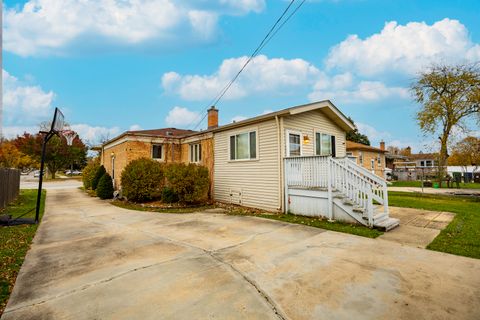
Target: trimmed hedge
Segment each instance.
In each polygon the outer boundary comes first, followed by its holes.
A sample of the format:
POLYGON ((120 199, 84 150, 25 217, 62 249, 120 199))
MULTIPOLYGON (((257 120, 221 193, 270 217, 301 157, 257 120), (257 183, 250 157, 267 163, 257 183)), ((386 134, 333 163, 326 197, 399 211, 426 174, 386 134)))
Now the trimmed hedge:
POLYGON ((105 173, 100 179, 97 186, 96 191, 97 196, 101 199, 112 199, 114 191, 113 184, 111 176, 107 173, 105 173))
POLYGON ((85 190, 91 189, 92 187, 93 180, 96 174, 96 173, 100 166, 98 157, 87 164, 88 165, 83 168, 82 174, 82 178, 83 184, 85 190))
POLYGON ((99 182, 102 177, 102 176, 106 174, 106 171, 103 165, 99 166, 92 181, 91 189, 96 190, 97 187, 99 182))
POLYGON ((165 184, 163 165, 157 161, 145 158, 141 158, 130 162, 126 167, 121 174, 122 195, 130 201, 139 202, 143 202, 160 198, 165 184))
POLYGON ((165 172, 165 176, 167 180, 167 186, 173 190, 178 197, 179 201, 186 203, 199 203, 208 199, 208 192, 210 184, 209 173, 207 168, 199 165, 191 164, 186 165, 182 163, 174 163, 166 165, 165 172))

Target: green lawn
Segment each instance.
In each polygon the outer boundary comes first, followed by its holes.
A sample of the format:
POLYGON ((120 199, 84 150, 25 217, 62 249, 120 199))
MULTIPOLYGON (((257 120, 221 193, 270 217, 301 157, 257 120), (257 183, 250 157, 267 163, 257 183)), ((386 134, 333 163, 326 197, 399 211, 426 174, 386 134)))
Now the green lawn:
POLYGON ((456 213, 451 223, 427 246, 428 249, 476 258, 480 258, 480 197, 470 197, 422 194, 403 192, 391 192, 389 194, 389 205, 393 206, 415 208, 436 211, 444 211, 456 213))
MULTIPOLYGON (((391 185, 389 186, 396 187, 421 187, 421 181, 393 181, 391 185)), ((480 189, 480 183, 459 183, 460 189, 480 189)), ((442 182, 442 188, 447 188, 446 183, 445 181, 443 184, 442 182)), ((451 188, 454 189, 458 189, 456 188, 451 188)))
POLYGON ((308 217, 290 214, 283 214, 249 213, 248 211, 238 210, 227 213, 229 214, 238 215, 246 215, 264 218, 286 222, 310 226, 313 227, 340 232, 347 233, 370 238, 375 238, 383 234, 383 232, 376 229, 371 229, 367 227, 360 225, 346 223, 338 221, 330 222, 325 219, 322 219, 314 217, 308 217))
MULTIPOLYGON (((26 254, 37 229, 37 225, 23 225, 19 226, 0 227, 0 315, 2 314, 14 285, 16 277, 24 260, 26 254)), ((34 207, 36 203, 37 189, 30 189, 28 190, 21 190, 20 194, 17 200, 0 213, 7 214, 17 217, 34 207)), ((39 212, 43 215, 46 191, 44 190, 42 194, 41 211, 39 212)), ((35 210, 33 210, 23 217, 34 218, 35 214, 35 210)))

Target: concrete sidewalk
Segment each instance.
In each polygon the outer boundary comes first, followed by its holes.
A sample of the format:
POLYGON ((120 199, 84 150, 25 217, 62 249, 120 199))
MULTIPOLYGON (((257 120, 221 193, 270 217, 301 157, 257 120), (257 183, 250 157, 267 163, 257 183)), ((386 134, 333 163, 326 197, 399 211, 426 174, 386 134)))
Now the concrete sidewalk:
POLYGON ((480 319, 480 260, 473 259, 419 249, 379 239, 372 239, 258 218, 207 213, 187 214, 162 214, 125 210, 88 196, 76 189, 48 190, 46 214, 20 272, 14 290, 2 319, 313 319, 480 319))
MULTIPOLYGON (((437 188, 425 187, 423 189, 423 193, 430 194, 456 195, 473 195, 480 196, 480 189, 467 189, 445 188, 437 188)), ((395 187, 389 186, 388 191, 410 192, 415 193, 422 193, 422 187, 395 187)))

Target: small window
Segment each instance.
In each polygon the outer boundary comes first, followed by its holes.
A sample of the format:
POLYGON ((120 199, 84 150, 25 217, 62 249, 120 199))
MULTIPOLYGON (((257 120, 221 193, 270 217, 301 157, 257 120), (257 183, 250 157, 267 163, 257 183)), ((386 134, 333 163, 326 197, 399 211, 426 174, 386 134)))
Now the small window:
POLYGON ((426 165, 427 167, 431 167, 432 165, 432 161, 430 160, 426 160, 426 165))
POLYGON ((301 135, 299 134, 290 133, 288 134, 289 140, 289 156, 293 157, 294 156, 301 156, 301 135))
POLYGON ((163 145, 152 145, 152 158, 155 159, 163 159, 163 145))
POLYGON ((327 156, 327 155, 331 155, 333 154, 332 150, 332 146, 333 136, 331 135, 320 133, 317 132, 315 141, 316 143, 316 155, 327 156))
POLYGON ((230 160, 242 160, 257 159, 257 152, 256 147, 257 143, 256 138, 256 131, 253 131, 230 136, 230 160))
POLYGON ((425 166, 425 162, 424 161, 420 161, 420 166, 423 167, 425 166))
POLYGON ((381 159, 381 155, 378 155, 377 162, 380 167, 382 163, 381 159))
POLYGON ((373 159, 371 159, 371 169, 373 170, 375 167, 375 160, 373 159))
POLYGON ((197 163, 201 161, 201 144, 199 143, 195 144, 191 144, 190 147, 190 162, 193 163, 197 163))
POLYGON ((359 161, 359 164, 362 165, 363 165, 363 153, 361 152, 359 152, 359 159, 358 157, 359 161))

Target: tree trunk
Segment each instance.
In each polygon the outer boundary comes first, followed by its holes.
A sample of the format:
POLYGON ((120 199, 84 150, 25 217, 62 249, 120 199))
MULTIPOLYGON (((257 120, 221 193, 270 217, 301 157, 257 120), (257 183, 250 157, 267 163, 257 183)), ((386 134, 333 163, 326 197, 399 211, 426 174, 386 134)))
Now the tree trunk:
POLYGON ((439 186, 441 189, 442 185, 442 181, 445 176, 445 167, 448 156, 447 144, 448 138, 448 133, 444 133, 440 140, 441 140, 441 145, 439 157, 438 168, 438 176, 439 186))

